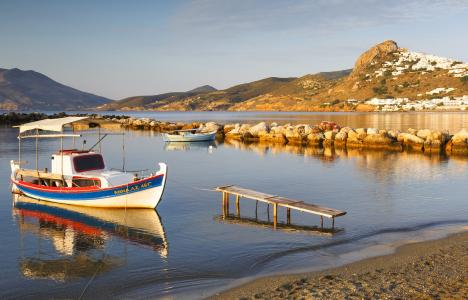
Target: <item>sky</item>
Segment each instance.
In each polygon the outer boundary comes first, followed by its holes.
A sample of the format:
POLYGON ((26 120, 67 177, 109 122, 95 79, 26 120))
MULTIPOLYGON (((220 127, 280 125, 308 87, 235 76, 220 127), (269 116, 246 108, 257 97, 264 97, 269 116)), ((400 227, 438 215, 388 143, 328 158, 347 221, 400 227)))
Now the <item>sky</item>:
POLYGON ((113 99, 120 99, 131 96, 156 94, 174 91, 185 91, 206 84, 222 89, 238 84, 270 77, 295 77, 318 72, 351 68, 359 55, 372 46, 387 39, 395 40, 401 47, 468 62, 468 0, 394 0, 390 1, 368 0, 244 0, 143 1, 66 0, 46 1, 0 0, 0 68, 16 68, 39 71, 57 81, 75 88, 113 99))

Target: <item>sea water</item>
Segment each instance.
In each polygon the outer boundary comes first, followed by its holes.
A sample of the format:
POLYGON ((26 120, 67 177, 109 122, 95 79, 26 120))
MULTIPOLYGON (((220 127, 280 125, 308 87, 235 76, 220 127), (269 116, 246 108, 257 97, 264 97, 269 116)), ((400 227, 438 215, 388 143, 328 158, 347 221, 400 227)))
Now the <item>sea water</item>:
MULTIPOLYGON (((169 168, 167 185, 164 196, 156 211, 89 210, 77 208, 57 207, 34 202, 14 204, 10 189, 10 159, 17 159, 17 128, 0 128, 0 196, 0 223, 2 230, 0 249, 0 266, 3 274, 0 283, 0 298, 98 298, 121 297, 130 298, 162 297, 199 298, 256 276, 322 269, 369 256, 388 253, 403 242, 434 238, 459 230, 468 225, 467 172, 468 158, 375 151, 340 151, 330 152, 294 146, 276 146, 231 144, 227 143, 165 144, 159 134, 148 131, 127 131, 125 138, 126 169, 133 172, 155 170, 159 161, 167 162, 169 168), (272 226, 272 209, 251 200, 241 198, 239 218, 231 201, 231 216, 222 216, 221 195, 212 191, 214 186, 234 184, 265 192, 347 211, 346 215, 335 220, 335 231, 330 233, 330 220, 324 219, 324 231, 319 230, 320 217, 293 211, 291 217, 294 226, 280 226, 275 230, 272 226)), ((108 168, 122 169, 121 136, 113 135, 104 140, 102 150, 108 168)), ((45 139, 39 141, 39 167, 50 167, 50 155, 60 147, 59 141, 45 139)), ((23 158, 34 169, 35 142, 23 140, 23 158)), ((94 144, 95 136, 85 136, 75 142, 80 149, 84 138, 87 146, 94 144)), ((286 222, 286 211, 279 208, 279 222, 286 222)), ((64 146, 73 147, 69 139, 64 146)))

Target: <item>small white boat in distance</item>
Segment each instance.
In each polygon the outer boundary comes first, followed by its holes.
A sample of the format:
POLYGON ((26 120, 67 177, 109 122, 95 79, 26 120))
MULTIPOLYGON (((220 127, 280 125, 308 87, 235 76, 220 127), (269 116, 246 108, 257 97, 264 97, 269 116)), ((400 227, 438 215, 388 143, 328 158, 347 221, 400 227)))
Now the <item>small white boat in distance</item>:
POLYGON ((191 129, 187 130, 177 130, 163 134, 163 140, 166 142, 193 142, 208 141, 212 141, 215 139, 217 131, 205 132, 201 132, 196 129, 191 129))

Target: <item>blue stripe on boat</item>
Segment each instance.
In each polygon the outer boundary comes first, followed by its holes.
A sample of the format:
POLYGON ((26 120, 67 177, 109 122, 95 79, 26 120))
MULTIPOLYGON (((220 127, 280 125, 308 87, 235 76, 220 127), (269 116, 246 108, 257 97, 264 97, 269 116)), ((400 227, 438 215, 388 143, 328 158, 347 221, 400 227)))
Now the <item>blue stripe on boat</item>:
POLYGON ((131 183, 127 186, 122 186, 112 189, 98 190, 94 191, 78 192, 48 191, 36 189, 18 184, 17 185, 18 189, 24 193, 39 198, 63 200, 92 200, 104 198, 109 198, 134 193, 153 188, 161 186, 165 175, 162 175, 149 180, 143 181, 136 183, 131 183))

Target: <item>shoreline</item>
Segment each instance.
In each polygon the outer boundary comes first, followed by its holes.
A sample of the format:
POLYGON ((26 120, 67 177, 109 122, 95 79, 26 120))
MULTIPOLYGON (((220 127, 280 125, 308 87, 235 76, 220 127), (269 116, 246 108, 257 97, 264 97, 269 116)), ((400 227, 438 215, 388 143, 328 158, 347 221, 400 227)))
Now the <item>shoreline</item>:
MULTIPOLYGON (((395 129, 363 128, 353 128, 346 125, 328 121, 322 121, 317 124, 301 124, 293 125, 289 123, 281 125, 275 122, 268 123, 264 121, 259 121, 255 124, 245 123, 190 122, 172 122, 160 121, 149 118, 138 118, 122 115, 109 115, 101 116, 94 114, 80 114, 92 117, 105 119, 110 122, 100 125, 105 129, 115 130, 119 128, 149 131, 160 133, 173 132, 179 130, 198 130, 202 132, 216 132, 216 139, 220 142, 249 144, 301 146, 311 148, 334 149, 373 150, 403 152, 405 151, 416 152, 433 155, 468 155, 468 130, 462 129, 455 133, 451 133, 447 130, 434 130, 425 128, 401 130, 395 129)), ((66 112, 48 116, 42 113, 23 114, 13 113, 0 115, 0 124, 13 125, 50 117, 60 117, 67 116, 66 112)), ((77 130, 87 130, 90 126, 78 126, 77 130)))
POLYGON ((439 239, 409 243, 397 247, 393 253, 362 259, 342 266, 334 267, 323 270, 303 273, 282 275, 274 275, 257 278, 245 283, 220 291, 206 299, 298 299, 343 298, 347 296, 353 298, 433 298, 437 297, 455 299, 461 299, 468 294, 468 232, 465 226, 464 230, 439 239))

